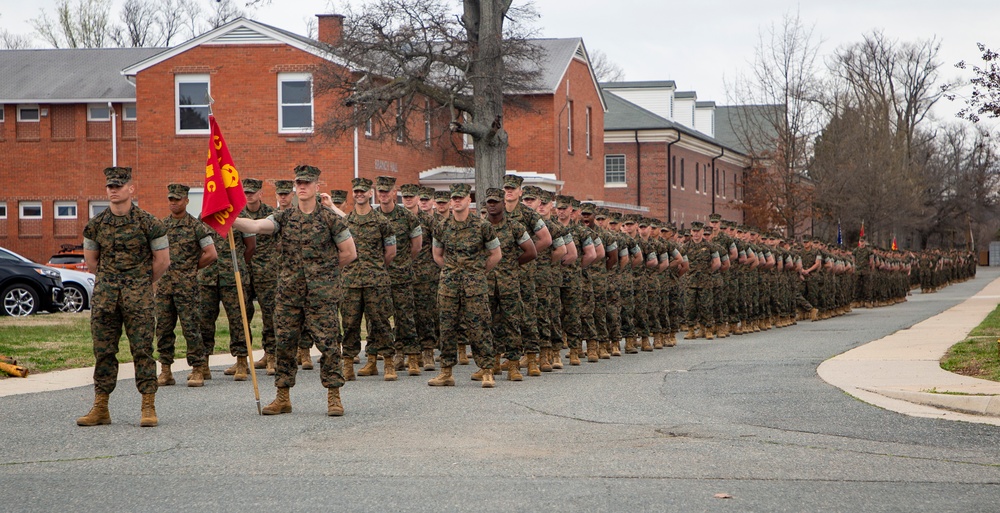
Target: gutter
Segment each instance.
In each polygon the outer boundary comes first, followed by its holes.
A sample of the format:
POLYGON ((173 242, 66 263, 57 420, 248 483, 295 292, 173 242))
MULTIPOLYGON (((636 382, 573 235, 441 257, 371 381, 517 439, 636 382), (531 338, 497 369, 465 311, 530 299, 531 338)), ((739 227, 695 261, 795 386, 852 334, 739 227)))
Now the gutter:
POLYGON ((636 160, 637 178, 637 191, 636 206, 642 206, 641 197, 641 145, 639 141, 638 134, 639 130, 635 130, 634 132, 636 147, 636 152, 637 156, 636 160))
POLYGON ((111 121, 111 125, 112 153, 113 151, 112 160, 112 166, 117 168, 117 114, 113 106, 112 102, 108 101, 108 106, 110 113, 111 121))
POLYGON ((673 177, 676 171, 673 167, 672 150, 672 146, 681 141, 681 132, 676 130, 677 139, 667 144, 667 178, 666 182, 667 202, 667 212, 666 219, 668 223, 672 222, 672 199, 673 177))
POLYGON ((713 157, 711 161, 712 175, 711 204, 712 206, 711 213, 716 213, 717 178, 716 164, 715 163, 717 159, 723 157, 725 154, 725 148, 720 146, 721 153, 717 156, 713 157))

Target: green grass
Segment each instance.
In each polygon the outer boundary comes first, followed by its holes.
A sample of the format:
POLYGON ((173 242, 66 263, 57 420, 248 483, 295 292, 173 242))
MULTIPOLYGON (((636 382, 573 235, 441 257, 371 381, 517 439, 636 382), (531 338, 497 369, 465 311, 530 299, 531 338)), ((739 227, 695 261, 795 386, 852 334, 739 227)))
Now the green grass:
POLYGON ((951 347, 941 361, 941 367, 948 371, 967 376, 996 381, 1000 381, 1000 306, 998 306, 983 322, 972 331, 966 339, 951 347))

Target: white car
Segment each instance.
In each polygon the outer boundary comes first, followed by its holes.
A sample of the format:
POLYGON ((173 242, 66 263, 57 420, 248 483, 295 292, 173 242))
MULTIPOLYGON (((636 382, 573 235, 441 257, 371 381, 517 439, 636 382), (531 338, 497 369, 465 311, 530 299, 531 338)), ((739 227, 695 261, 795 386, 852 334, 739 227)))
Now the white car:
MULTIPOLYGON (((91 307, 90 306, 96 276, 94 274, 61 268, 47 267, 45 268, 59 272, 62 278, 64 299, 60 312, 80 312, 91 307)), ((25 262, 32 262, 32 261, 8 249, 0 247, 1 251, 25 262)))

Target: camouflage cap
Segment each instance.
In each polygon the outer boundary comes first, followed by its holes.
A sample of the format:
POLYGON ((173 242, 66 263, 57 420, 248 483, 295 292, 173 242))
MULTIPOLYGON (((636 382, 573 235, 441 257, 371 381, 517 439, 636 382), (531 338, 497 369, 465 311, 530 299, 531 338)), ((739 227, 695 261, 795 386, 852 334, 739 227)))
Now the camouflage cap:
POLYGON ((643 216, 639 216, 637 223, 640 227, 649 226, 650 222, 648 218, 643 216))
POLYGON ((318 168, 308 165, 299 165, 294 169, 295 173, 295 181, 312 182, 317 181, 321 172, 318 168))
POLYGON ((348 191, 344 190, 331 190, 331 198, 333 203, 338 204, 346 203, 348 195, 348 191))
POLYGON ((452 184, 450 187, 450 197, 453 198, 459 197, 460 198, 468 197, 471 192, 471 187, 469 184, 459 183, 457 184, 452 184))
POLYGON ((607 208, 600 207, 596 209, 595 218, 599 220, 601 219, 605 219, 609 216, 610 212, 607 208))
POLYGON ((483 197, 484 202, 491 202, 489 201, 499 202, 503 201, 504 197, 504 193, 502 189, 496 188, 488 188, 486 192, 484 199, 483 197))
POLYGON ((690 226, 690 230, 695 231, 699 230, 703 230, 705 227, 704 223, 700 221, 693 221, 690 226))
POLYGON ((404 197, 410 197, 417 196, 420 191, 420 186, 416 184, 404 184, 400 186, 401 195, 404 197))
POLYGON ((544 204, 549 204, 553 199, 553 194, 549 191, 544 190, 539 188, 537 194, 539 201, 544 204))
POLYGON ((435 191, 433 196, 436 203, 446 203, 450 201, 450 195, 449 191, 435 191))
POLYGON ((580 209, 582 214, 596 214, 597 207, 594 203, 586 202, 581 204, 580 209))
POLYGON ((118 187, 122 186, 130 182, 132 178, 132 169, 129 167, 108 167, 103 170, 106 177, 106 185, 118 187))
POLYGON ((274 182, 277 194, 287 194, 291 193, 294 187, 294 182, 291 180, 277 180, 274 182))
POLYGON ((255 193, 259 191, 262 187, 263 183, 261 180, 252 178, 246 178, 242 180, 242 184, 244 192, 255 193))
POLYGON ((538 199, 541 189, 536 186, 529 186, 531 185, 523 187, 522 199, 538 199))
POLYGON ((392 190, 395 185, 396 178, 391 176, 378 176, 375 182, 376 190, 380 192, 388 192, 392 190))
POLYGON ((167 197, 173 199, 184 199, 188 197, 190 187, 182 184, 176 183, 172 183, 167 185, 168 192, 167 197))
POLYGON ((572 203, 572 197, 564 195, 555 195, 556 209, 561 209, 571 207, 572 203))
POLYGON ((637 223, 639 215, 635 214, 625 214, 622 218, 623 224, 633 224, 637 223))
POLYGON ((713 213, 709 215, 709 221, 714 222, 718 221, 721 222, 722 218, 721 214, 717 213, 713 213))
POLYGON ((418 194, 421 200, 430 200, 434 198, 435 191, 432 187, 420 186, 418 194))
POLYGON ((622 214, 617 212, 611 212, 609 216, 609 223, 612 224, 619 224, 622 220, 622 214))
POLYGON ((503 188, 518 188, 522 186, 523 182, 523 177, 513 174, 505 175, 503 182, 503 188))
POLYGON ((352 191, 359 191, 367 192, 371 190, 373 183, 370 179, 362 177, 358 177, 353 179, 352 180, 352 191))
POLYGON ((580 210, 582 203, 580 200, 571 197, 571 205, 574 210, 580 210))

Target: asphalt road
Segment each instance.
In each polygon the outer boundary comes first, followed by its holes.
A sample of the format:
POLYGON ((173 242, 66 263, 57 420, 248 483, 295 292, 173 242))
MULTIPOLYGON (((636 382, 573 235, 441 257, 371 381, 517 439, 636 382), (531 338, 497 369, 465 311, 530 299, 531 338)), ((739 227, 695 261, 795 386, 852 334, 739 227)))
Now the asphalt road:
MULTIPOLYGON (((291 390, 294 413, 275 417, 257 417, 250 383, 224 380, 219 372, 204 388, 164 387, 157 396, 158 428, 138 429, 140 398, 132 381, 121 381, 111 400, 112 425, 82 429, 74 423, 92 404, 91 387, 0 398, 0 482, 5 495, 0 511, 259 511, 265 509, 285 511, 910 511, 997 511, 1000 507, 1000 427, 908 417, 860 402, 820 380, 815 371, 822 360, 935 315, 979 290, 1000 272, 981 268, 980 278, 928 295, 914 294, 906 304, 860 311, 834 319, 716 341, 681 342, 677 347, 574 367, 517 383, 498 380, 497 388, 486 391, 468 379, 474 366, 457 367, 458 387, 428 388, 429 373, 387 384, 379 378, 360 378, 343 389, 346 417, 325 417, 325 390, 320 387, 318 370, 299 372, 299 385, 291 390)), ((274 398, 273 380, 260 373, 263 404, 274 398)))

